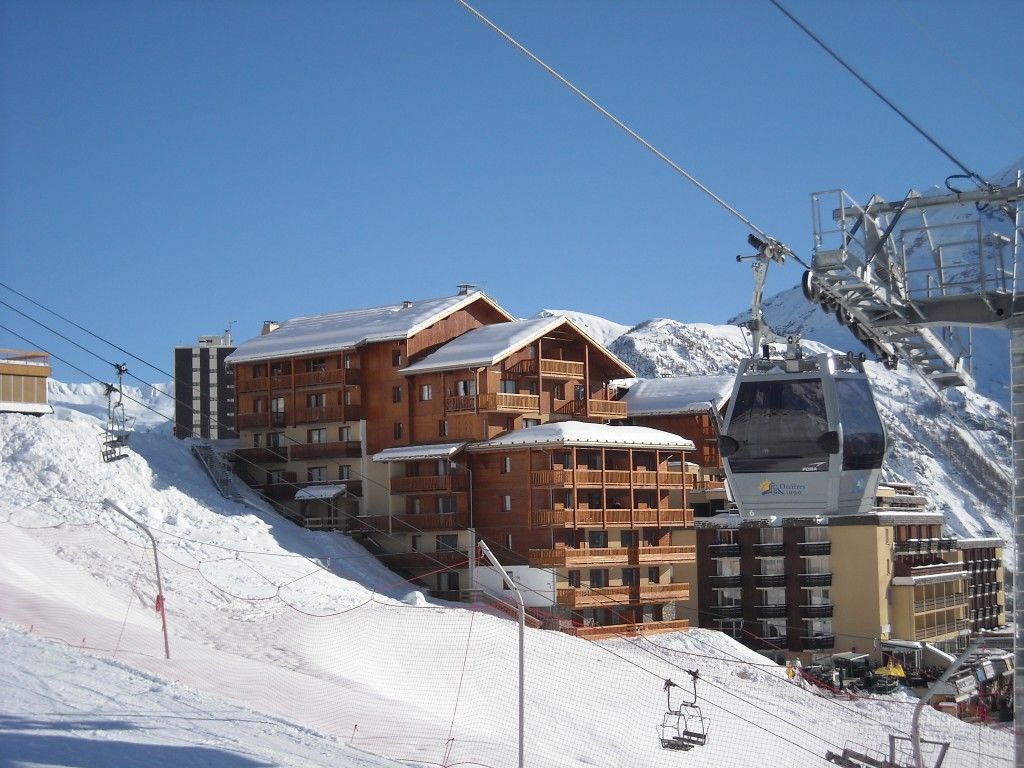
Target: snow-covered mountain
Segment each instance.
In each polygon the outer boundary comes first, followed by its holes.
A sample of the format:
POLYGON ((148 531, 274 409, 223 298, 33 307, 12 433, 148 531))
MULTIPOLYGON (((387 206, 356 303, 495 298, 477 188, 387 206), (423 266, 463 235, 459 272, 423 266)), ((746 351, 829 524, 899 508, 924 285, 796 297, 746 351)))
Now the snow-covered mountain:
MULTIPOLYGON (((345 535, 301 530, 248 497, 242 505, 222 499, 166 423, 133 434, 129 458, 105 465, 96 442, 104 399, 54 385, 52 417, 0 415, 0 645, 5 661, 0 676, 0 752, 15 764, 122 766, 201 764, 224 768, 259 766, 384 766, 382 756, 406 765, 515 765, 518 628, 484 608, 433 602, 385 568, 345 535), (152 550, 134 523, 104 503, 109 498, 150 528, 158 546, 168 624, 170 659, 164 657, 152 550)), ((659 747, 657 735, 665 713, 664 680, 687 681, 686 670, 699 670, 698 704, 711 723, 708 744, 685 754, 686 765, 723 767, 756 765, 767 753, 778 766, 819 766, 825 753, 858 744, 862 751, 884 748, 889 734, 908 735, 913 706, 908 696, 848 700, 827 696, 785 678, 784 670, 717 632, 701 630, 628 640, 589 642, 550 631, 526 630, 526 764, 549 766, 677 766, 681 755, 659 747)), ((926 708, 921 716, 924 737, 954 740, 945 765, 956 767, 1012 760, 1013 740, 1010 730, 973 726, 926 708)), ((712 331, 702 328, 698 337, 710 343, 712 331)))
POLYGON ((555 309, 544 309, 537 313, 534 317, 565 317, 595 340, 607 347, 616 339, 629 330, 629 326, 607 320, 594 315, 576 311, 555 309))

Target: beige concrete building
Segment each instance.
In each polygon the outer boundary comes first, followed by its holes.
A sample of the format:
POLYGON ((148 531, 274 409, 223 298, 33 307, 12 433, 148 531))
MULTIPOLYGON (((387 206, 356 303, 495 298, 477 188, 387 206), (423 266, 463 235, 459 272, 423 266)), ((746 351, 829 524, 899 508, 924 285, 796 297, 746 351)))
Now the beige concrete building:
POLYGON ((52 413, 53 409, 48 403, 47 392, 47 380, 51 373, 48 354, 44 352, 7 349, 0 349, 0 412, 7 412, 39 415, 52 413))

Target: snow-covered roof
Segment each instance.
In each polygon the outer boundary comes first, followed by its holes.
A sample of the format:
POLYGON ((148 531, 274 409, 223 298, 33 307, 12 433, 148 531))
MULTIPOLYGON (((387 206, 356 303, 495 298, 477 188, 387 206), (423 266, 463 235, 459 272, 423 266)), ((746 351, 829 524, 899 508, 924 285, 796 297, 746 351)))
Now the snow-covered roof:
POLYGON ((482 292, 477 292, 364 309, 348 310, 296 318, 284 322, 276 330, 244 342, 225 359, 232 364, 277 357, 338 351, 376 342, 406 339, 452 313, 479 300, 483 300, 511 321, 511 316, 482 292))
POLYGON ((43 414, 51 414, 54 412, 52 407, 46 403, 32 403, 17 401, 0 401, 0 412, 7 412, 42 415, 43 414))
POLYGON ((420 360, 404 368, 401 372, 407 374, 422 373, 493 365, 507 356, 562 326, 570 327, 629 375, 633 373, 626 364, 613 355, 598 342, 567 318, 559 316, 539 318, 487 325, 472 330, 454 339, 420 360))
POLYGON ((413 461, 437 459, 447 459, 454 455, 466 446, 466 442, 449 443, 411 446, 385 449, 373 455, 372 460, 378 462, 413 461))
POLYGON ((641 379, 632 384, 622 399, 627 405, 628 413, 632 416, 701 413, 706 413, 712 404, 719 411, 731 395, 734 379, 733 375, 716 375, 712 376, 685 376, 650 379, 641 379))
POLYGON ((692 441, 664 431, 646 427, 632 426, 616 426, 574 421, 562 421, 538 425, 506 433, 491 440, 473 444, 466 450, 475 451, 537 445, 562 445, 634 448, 656 448, 670 450, 694 450, 695 446, 692 441))
POLYGON ((332 499, 337 496, 346 492, 347 488, 346 484, 332 484, 330 485, 314 485, 299 489, 295 495, 295 500, 315 500, 332 499))

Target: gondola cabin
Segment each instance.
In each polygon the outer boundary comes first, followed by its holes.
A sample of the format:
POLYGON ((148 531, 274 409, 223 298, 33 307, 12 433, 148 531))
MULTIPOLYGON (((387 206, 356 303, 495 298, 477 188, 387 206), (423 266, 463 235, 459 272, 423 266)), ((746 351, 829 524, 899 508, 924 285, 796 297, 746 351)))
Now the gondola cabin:
POLYGON ((773 359, 766 351, 764 358, 753 358, 741 363, 720 438, 724 466, 729 485, 742 517, 752 518, 845 515, 869 512, 873 504, 886 444, 885 435, 863 367, 863 359, 848 355, 822 354, 804 357, 797 344, 792 344, 784 359, 773 359))

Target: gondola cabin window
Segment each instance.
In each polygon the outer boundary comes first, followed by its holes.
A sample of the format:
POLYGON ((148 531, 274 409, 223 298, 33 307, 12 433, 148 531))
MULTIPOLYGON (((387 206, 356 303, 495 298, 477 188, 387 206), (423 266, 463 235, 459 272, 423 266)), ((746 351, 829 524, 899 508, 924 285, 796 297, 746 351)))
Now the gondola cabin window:
POLYGON ((827 472, 829 455, 818 439, 829 430, 821 379, 785 380, 744 382, 739 389, 730 427, 730 435, 740 446, 730 458, 732 471, 742 473, 771 472, 827 472))

